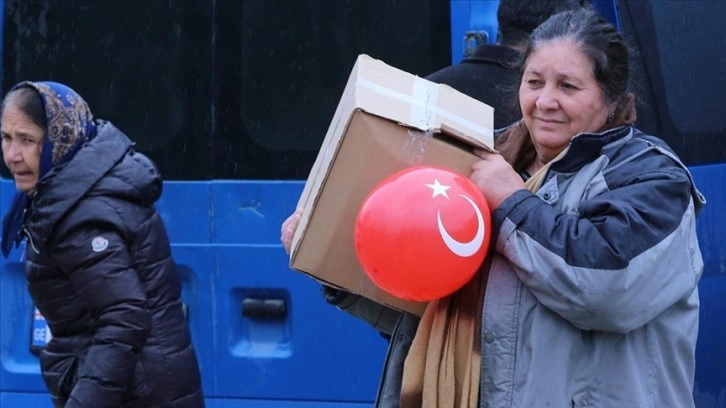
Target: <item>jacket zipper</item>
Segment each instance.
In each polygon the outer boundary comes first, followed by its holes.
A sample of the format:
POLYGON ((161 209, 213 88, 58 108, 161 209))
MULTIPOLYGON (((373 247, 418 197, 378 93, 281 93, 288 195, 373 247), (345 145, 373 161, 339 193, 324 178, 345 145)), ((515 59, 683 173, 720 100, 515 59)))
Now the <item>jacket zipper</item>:
POLYGON ((547 177, 549 174, 550 170, 548 169, 544 176, 542 177, 538 183, 538 184, 534 190, 535 192, 539 190, 545 182, 547 177))
POLYGON ((23 227, 22 228, 22 232, 28 237, 28 241, 32 249, 36 254, 40 254, 39 250, 35 247, 32 237, 28 231, 27 228, 23 227))

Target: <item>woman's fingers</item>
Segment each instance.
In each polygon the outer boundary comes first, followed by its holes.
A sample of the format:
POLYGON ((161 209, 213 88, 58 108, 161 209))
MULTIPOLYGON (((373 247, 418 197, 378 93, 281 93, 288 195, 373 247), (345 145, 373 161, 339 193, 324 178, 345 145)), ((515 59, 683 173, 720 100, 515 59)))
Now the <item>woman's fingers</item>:
POLYGON ((290 253, 291 243, 302 216, 302 210, 303 209, 299 208, 283 222, 281 229, 281 242, 285 250, 288 255, 290 253))
POLYGON ((491 210, 496 209, 503 201, 517 190, 525 188, 524 184, 521 178, 505 160, 501 155, 491 152, 483 151, 481 155, 481 159, 472 165, 472 173, 470 177, 472 181, 483 193, 491 210))

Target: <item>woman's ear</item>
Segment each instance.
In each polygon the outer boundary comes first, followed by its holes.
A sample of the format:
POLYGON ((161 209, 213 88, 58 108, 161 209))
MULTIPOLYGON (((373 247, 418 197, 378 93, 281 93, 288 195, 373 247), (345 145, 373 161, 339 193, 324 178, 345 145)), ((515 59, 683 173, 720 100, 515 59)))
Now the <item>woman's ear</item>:
POLYGON ((608 107, 609 117, 614 115, 617 113, 618 107, 618 101, 613 101, 608 103, 608 107))

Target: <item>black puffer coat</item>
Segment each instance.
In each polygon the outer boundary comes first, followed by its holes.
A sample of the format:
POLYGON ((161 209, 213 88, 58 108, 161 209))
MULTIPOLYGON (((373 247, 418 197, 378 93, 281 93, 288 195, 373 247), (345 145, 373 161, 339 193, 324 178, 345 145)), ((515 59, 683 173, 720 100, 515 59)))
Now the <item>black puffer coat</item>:
POLYGON ((69 163, 53 170, 39 182, 23 230, 28 239, 26 273, 28 288, 35 303, 48 322, 53 338, 41 354, 42 375, 57 407, 87 407, 173 407, 196 408, 204 406, 198 363, 180 300, 180 282, 162 221, 154 206, 161 193, 162 183, 156 168, 148 158, 131 150, 132 142, 112 124, 98 121, 98 135, 79 151, 69 163))

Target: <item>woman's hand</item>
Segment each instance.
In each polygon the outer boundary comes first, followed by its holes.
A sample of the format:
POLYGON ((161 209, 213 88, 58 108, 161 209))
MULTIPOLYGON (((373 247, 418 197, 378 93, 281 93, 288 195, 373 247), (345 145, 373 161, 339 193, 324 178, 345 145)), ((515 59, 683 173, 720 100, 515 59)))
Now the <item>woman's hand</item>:
POLYGON ((290 254, 291 245, 293 237, 301 219, 302 215, 302 208, 298 208, 297 210, 284 221, 281 227, 281 241, 285 250, 287 254, 290 254))
POLYGON ((470 179, 479 187, 486 199, 491 211, 495 210, 503 201, 515 192, 522 189, 527 189, 522 179, 504 159, 500 154, 480 149, 475 149, 475 153, 482 159, 473 164, 470 179))

